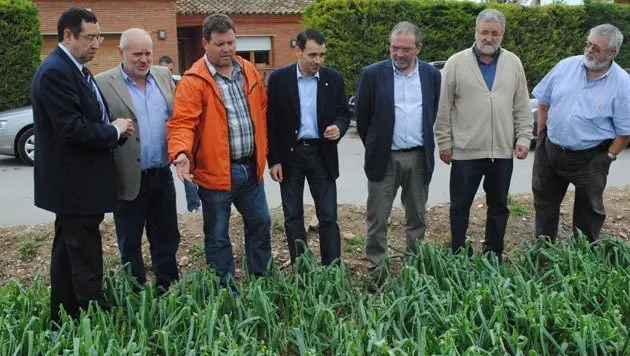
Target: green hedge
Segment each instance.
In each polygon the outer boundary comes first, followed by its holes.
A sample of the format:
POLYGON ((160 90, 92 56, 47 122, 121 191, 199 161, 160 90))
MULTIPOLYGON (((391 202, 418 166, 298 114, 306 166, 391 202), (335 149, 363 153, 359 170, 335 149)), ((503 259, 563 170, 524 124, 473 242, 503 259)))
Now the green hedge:
MULTIPOLYGON (((328 38, 328 65, 344 73, 348 94, 353 93, 362 67, 389 57, 389 32, 397 22, 405 20, 418 24, 422 28, 424 47, 419 57, 426 61, 446 60, 449 56, 474 44, 475 19, 478 13, 487 7, 497 8, 505 14, 507 19, 506 30, 502 46, 518 55, 523 62, 531 90, 559 60, 569 56, 582 53, 588 30, 595 25, 608 22, 617 26, 630 38, 630 5, 607 5, 599 3, 588 3, 584 6, 553 5, 538 7, 533 7, 510 4, 408 0, 321 0, 307 7, 302 26, 321 30, 328 38)), ((625 46, 616 61, 624 67, 630 67, 630 48, 625 46)))
POLYGON ((0 111, 21 106, 28 105, 29 101, 28 96, 33 76, 40 62, 40 53, 42 41, 40 33, 40 25, 38 7, 30 0, 0 0, 0 50, 0 111))

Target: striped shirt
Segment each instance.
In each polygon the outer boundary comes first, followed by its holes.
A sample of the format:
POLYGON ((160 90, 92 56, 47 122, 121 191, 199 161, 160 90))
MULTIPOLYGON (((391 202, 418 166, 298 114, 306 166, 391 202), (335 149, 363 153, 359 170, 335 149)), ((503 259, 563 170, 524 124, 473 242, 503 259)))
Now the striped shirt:
POLYGON ((212 76, 220 90, 225 109, 228 126, 231 159, 236 160, 253 156, 254 154, 254 128, 244 90, 244 80, 240 64, 234 59, 231 79, 220 74, 210 62, 206 56, 204 56, 207 65, 212 76))

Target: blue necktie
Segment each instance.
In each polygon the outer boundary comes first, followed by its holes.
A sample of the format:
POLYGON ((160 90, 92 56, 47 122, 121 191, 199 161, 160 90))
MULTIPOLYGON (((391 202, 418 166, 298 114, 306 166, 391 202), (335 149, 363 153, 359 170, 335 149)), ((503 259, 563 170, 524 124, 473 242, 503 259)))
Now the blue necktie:
POLYGON ((100 97, 96 91, 95 85, 93 82, 93 78, 91 74, 86 66, 82 66, 82 72, 86 79, 88 86, 94 94, 96 94, 100 112, 101 112, 102 120, 107 123, 108 121, 104 113, 104 106, 102 102, 101 101, 100 97))

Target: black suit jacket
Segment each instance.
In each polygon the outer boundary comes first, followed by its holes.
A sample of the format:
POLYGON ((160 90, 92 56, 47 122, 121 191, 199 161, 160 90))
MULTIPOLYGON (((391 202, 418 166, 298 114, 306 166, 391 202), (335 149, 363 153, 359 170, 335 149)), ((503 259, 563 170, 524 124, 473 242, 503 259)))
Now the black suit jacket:
MULTIPOLYGON (((297 142, 300 125, 300 104, 297 80, 296 63, 279 69, 271 73, 268 79, 267 91, 268 101, 267 105, 268 135, 269 148, 268 157, 269 167, 281 162, 285 176, 291 169, 295 161, 294 148, 297 142)), ((351 116, 348 109, 343 77, 340 73, 328 68, 322 67, 319 71, 319 76, 317 92, 317 117, 319 134, 322 140, 321 151, 329 173, 334 180, 339 176, 337 144, 339 140, 332 141, 324 139, 323 133, 327 127, 333 124, 337 125, 340 130, 341 138, 347 132, 351 116)))
POLYGON ((84 76, 64 51, 57 46, 40 66, 35 75, 32 83, 31 92, 36 140, 34 170, 35 205, 58 214, 79 215, 95 215, 113 211, 117 201, 117 177, 113 157, 113 151, 117 146, 117 132, 114 126, 103 123, 101 113, 96 95, 90 88, 84 76))
MULTIPOLYGON (((371 65, 364 68, 358 83, 355 101, 355 116, 360 137, 365 147, 365 159, 364 168, 366 175, 369 180, 378 182, 383 180, 385 175, 390 156, 393 137, 395 115, 394 98, 394 77, 392 60, 385 60, 371 65)), ((430 181, 435 165, 434 153, 435 149, 434 132, 433 126, 435 122, 438 108, 441 82, 441 74, 434 66, 422 61, 418 61, 418 68, 421 84, 423 103, 423 126, 424 152, 426 157, 427 185, 430 181)))

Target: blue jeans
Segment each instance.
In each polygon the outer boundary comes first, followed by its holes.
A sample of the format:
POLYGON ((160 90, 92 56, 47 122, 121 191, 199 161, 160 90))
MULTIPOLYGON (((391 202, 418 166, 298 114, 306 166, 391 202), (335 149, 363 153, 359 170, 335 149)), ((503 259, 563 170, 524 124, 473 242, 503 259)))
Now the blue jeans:
POLYGON ((255 275, 263 275, 271 258, 270 228, 271 222, 263 182, 257 183, 256 167, 253 163, 241 164, 231 163, 231 179, 232 191, 209 190, 199 186, 199 197, 201 198, 204 224, 204 235, 206 262, 216 273, 221 279, 223 285, 227 284, 228 274, 234 276, 235 268, 231 241, 228 232, 232 203, 243 217, 244 225, 245 253, 248 272, 255 275))
POLYGON ((191 212, 200 208, 201 203, 198 192, 198 187, 195 183, 185 180, 184 181, 184 185, 187 204, 187 211, 191 212))
POLYGON ((329 265, 336 259, 340 258, 341 253, 340 242, 340 232, 337 222, 337 196, 335 179, 330 176, 322 155, 319 143, 309 145, 295 145, 296 160, 290 171, 286 172, 283 180, 280 184, 283 209, 285 222, 284 224, 287 237, 291 260, 295 263, 296 258, 303 254, 307 246, 306 233, 304 225, 303 196, 305 179, 307 179, 316 209, 316 213, 319 223, 320 252, 323 265, 329 265))
POLYGON ((140 189, 137 197, 131 201, 119 200, 114 216, 119 248, 123 265, 128 263, 132 274, 140 284, 146 283, 146 275, 142 255, 141 247, 143 231, 146 225, 147 238, 149 242, 151 258, 157 285, 167 289, 173 282, 178 280, 178 268, 176 260, 176 254, 180 240, 180 234, 178 228, 174 181, 169 167, 158 168, 142 171, 140 189))

